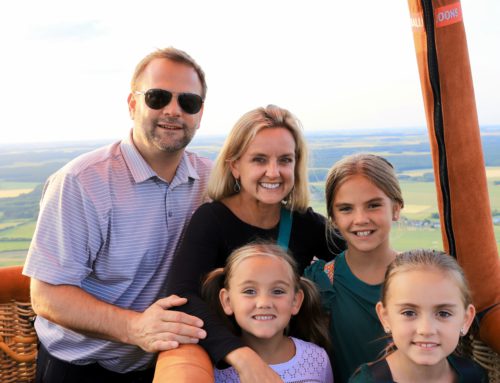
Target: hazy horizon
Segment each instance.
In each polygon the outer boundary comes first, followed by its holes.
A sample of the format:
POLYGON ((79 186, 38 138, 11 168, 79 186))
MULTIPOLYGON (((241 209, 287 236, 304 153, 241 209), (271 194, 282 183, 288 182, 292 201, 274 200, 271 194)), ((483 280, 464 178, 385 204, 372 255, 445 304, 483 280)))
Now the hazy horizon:
MULTIPOLYGON (((325 135, 356 136, 361 135, 367 135, 375 133, 388 132, 407 134, 411 132, 415 132, 420 133, 427 132, 427 126, 407 126, 405 127, 383 127, 361 128, 353 130, 342 129, 320 130, 304 130, 305 137, 311 137, 325 135)), ((100 143, 104 144, 114 142, 125 138, 130 130, 126 130, 121 137, 97 138, 93 138, 78 140, 61 140, 53 139, 49 141, 25 142, 20 141, 4 142, 0 142, 0 147, 7 147, 12 146, 16 147, 23 146, 36 147, 54 144, 83 144, 81 145, 100 143)), ((226 137, 229 132, 225 133, 215 132, 211 134, 200 129, 195 135, 192 142, 194 143, 198 140, 203 139, 218 138, 222 139, 226 137)), ((487 133, 491 130, 500 130, 500 124, 480 125, 480 133, 483 134, 487 133)))
MULTIPOLYGON (((137 62, 146 54, 157 48, 172 46, 185 50, 195 58, 207 74, 208 92, 199 135, 225 135, 241 115, 251 109, 271 103, 288 109, 300 119, 306 132, 373 129, 383 126, 401 128, 425 126, 425 115, 407 1, 377 2, 362 0, 356 2, 279 0, 242 3, 226 0, 178 2, 166 3, 160 0, 146 0, 139 6, 133 0, 124 0, 118 3, 93 0, 70 2, 62 0, 27 0, 23 2, 12 2, 0 16, 0 29, 4 59, 0 61, 0 74, 4 91, 0 93, 0 104, 4 110, 0 139, 2 143, 102 140, 121 139, 132 124, 127 109, 130 78, 137 62)), ((496 18, 500 13, 500 2, 493 0, 461 0, 480 125, 500 124, 498 93, 500 86, 500 50, 493 48, 500 43, 500 24, 496 18)))

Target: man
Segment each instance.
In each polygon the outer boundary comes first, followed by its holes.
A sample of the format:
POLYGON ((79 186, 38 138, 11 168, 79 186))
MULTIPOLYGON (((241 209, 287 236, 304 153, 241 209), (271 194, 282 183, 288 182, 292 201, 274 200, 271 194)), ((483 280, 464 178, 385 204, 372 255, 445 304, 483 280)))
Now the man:
POLYGON ((184 52, 172 47, 151 53, 139 63, 133 76, 128 102, 130 115, 134 122, 130 135, 122 141, 81 156, 68 164, 49 178, 45 186, 36 230, 23 272, 31 278, 31 292, 33 308, 38 315, 35 325, 41 343, 38 357, 37 382, 140 382, 153 380, 155 352, 177 347, 179 343, 195 343, 206 336, 201 319, 168 309, 184 304, 187 300, 175 296, 165 297, 165 281, 182 232, 192 213, 201 204, 210 168, 210 162, 184 150, 200 125, 206 91, 205 74, 194 60, 184 52))

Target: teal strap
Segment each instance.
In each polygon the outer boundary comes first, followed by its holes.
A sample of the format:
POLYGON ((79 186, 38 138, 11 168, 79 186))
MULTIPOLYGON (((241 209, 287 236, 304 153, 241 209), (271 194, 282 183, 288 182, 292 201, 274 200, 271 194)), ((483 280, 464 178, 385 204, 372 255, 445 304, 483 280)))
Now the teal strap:
POLYGON ((289 241, 290 237, 292 222, 292 212, 281 206, 280 217, 279 232, 278 237, 277 244, 284 249, 288 250, 289 241))

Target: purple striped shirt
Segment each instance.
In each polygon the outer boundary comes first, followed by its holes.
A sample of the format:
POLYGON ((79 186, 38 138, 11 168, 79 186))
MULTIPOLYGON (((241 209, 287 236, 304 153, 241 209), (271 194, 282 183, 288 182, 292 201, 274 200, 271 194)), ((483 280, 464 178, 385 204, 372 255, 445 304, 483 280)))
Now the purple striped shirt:
MULTIPOLYGON (((101 300, 123 308, 142 312, 159 298, 164 297, 167 274, 184 230, 193 212, 205 200, 205 190, 211 166, 210 161, 186 150, 170 185, 160 179, 138 152, 130 136, 124 140, 81 156, 69 163, 49 178, 44 189, 37 226, 24 268, 24 274, 54 285, 64 284, 75 285, 101 300)), ((35 325, 39 338, 50 353, 57 358, 77 364, 85 364, 95 362, 112 371, 125 372, 150 367, 156 355, 135 346, 89 337, 67 329, 38 316, 35 325)))

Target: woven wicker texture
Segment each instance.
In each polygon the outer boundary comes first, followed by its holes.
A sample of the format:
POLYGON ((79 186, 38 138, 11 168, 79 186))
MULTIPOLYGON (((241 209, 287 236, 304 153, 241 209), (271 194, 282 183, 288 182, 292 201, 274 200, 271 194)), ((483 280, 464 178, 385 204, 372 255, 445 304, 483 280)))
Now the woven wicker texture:
POLYGON ((473 335, 469 335, 462 338, 457 350, 460 355, 471 358, 485 369, 488 373, 489 383, 500 383, 500 356, 487 345, 475 336, 473 335))
POLYGON ((490 383, 500 383, 500 356, 495 352, 488 346, 483 342, 478 339, 471 339, 471 346, 472 358, 484 368, 487 370, 490 383))
POLYGON ((0 268, 0 289, 2 292, 0 302, 0 382, 4 383, 19 382, 30 382, 34 380, 36 365, 36 352, 37 338, 33 325, 34 313, 29 302, 29 283, 29 279, 21 275, 21 267, 9 268, 0 268), (18 298, 23 298, 22 300, 8 299, 7 292, 15 292, 10 296, 18 298))

